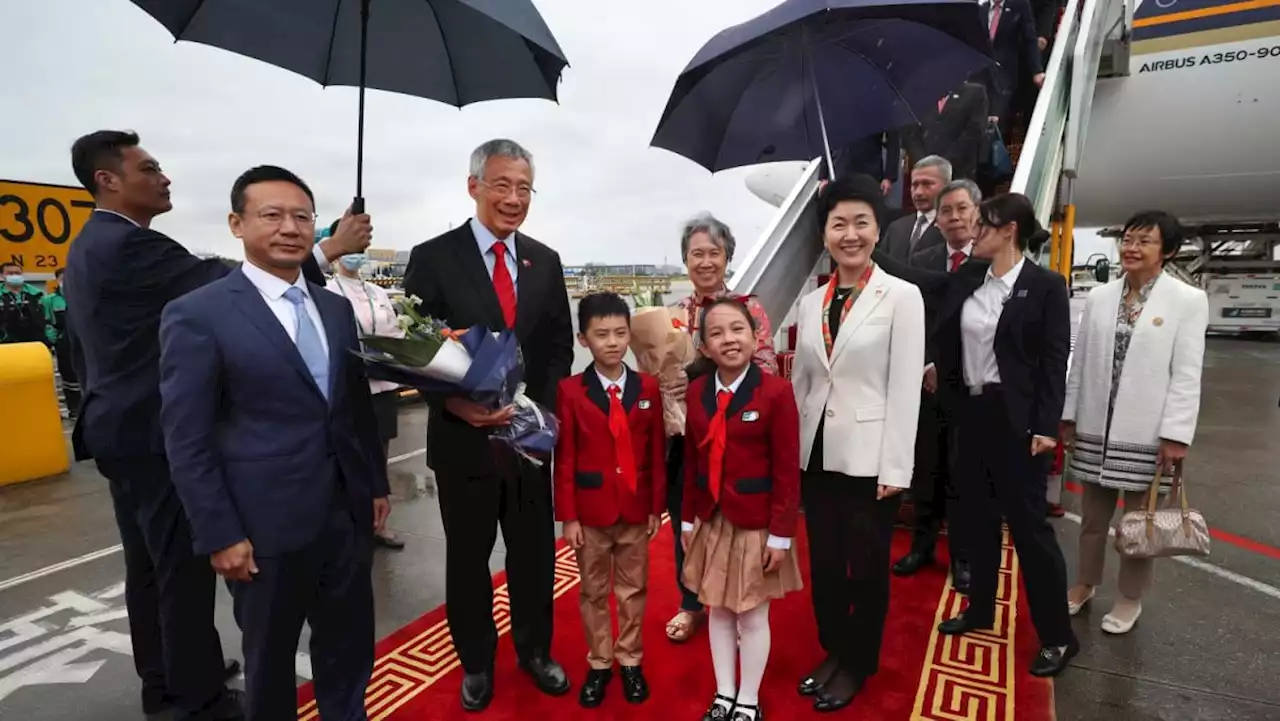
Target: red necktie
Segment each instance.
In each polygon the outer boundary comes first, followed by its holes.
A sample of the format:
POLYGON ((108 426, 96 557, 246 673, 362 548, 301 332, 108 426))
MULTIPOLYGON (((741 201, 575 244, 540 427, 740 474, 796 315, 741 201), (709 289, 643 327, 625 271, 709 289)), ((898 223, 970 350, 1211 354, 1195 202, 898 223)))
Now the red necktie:
POLYGON ((717 395, 717 410, 710 422, 707 436, 700 445, 701 448, 710 445, 708 484, 713 499, 718 504, 721 490, 724 458, 727 439, 727 427, 726 410, 733 397, 733 392, 726 390, 720 390, 717 395))
POLYGON ((967 257, 963 251, 954 251, 950 256, 950 265, 949 272, 954 272, 957 270, 967 257))
POLYGON ((990 25, 989 27, 991 40, 994 40, 997 35, 1002 9, 1003 0, 992 0, 992 4, 990 12, 990 25))
POLYGON ((515 329, 517 302, 513 279, 505 261, 507 247, 503 241, 498 241, 491 246, 491 250, 495 258, 495 263, 492 278, 495 291, 508 329, 515 329))
POLYGON ((634 495, 637 487, 636 470, 627 415, 621 401, 620 394, 620 388, 616 385, 610 385, 608 392, 610 397, 609 428, 614 440, 615 457, 619 474, 630 493, 634 495))

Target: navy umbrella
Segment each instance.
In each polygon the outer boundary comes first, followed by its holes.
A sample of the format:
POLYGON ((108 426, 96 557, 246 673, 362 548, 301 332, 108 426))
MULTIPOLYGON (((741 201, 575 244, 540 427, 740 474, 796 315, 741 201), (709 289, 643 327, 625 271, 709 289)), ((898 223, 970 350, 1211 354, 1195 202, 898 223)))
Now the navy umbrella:
POLYGON ((686 157, 712 171, 771 161, 807 160, 824 153, 830 166, 830 149, 881 131, 915 124, 936 106, 942 96, 991 62, 990 39, 978 4, 972 0, 790 0, 749 21, 720 32, 701 49, 678 78, 651 143, 686 157))
POLYGON ((441 101, 459 107, 481 101, 505 98, 542 98, 556 100, 558 80, 568 61, 531 0, 132 0, 179 39, 218 47, 293 71, 326 86, 359 86, 356 196, 352 212, 363 212, 362 184, 365 88, 373 88, 441 101))

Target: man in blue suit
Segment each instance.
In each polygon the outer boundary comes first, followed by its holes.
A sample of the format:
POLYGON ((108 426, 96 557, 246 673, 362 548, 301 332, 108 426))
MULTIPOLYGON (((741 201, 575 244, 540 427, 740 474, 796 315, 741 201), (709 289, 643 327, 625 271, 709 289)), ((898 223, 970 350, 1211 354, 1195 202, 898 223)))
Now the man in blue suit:
MULTIPOLYGON (((166 304, 188 292, 226 276, 232 269, 221 260, 197 258, 174 240, 150 227, 154 218, 172 210, 169 178, 132 132, 102 130, 80 137, 71 148, 74 174, 95 199, 95 211, 71 245, 63 284, 74 365, 82 384, 83 400, 73 439, 77 460, 93 458, 109 485, 122 542, 126 573, 126 596, 135 665, 142 682, 142 708, 149 716, 174 708, 177 721, 232 721, 243 718, 241 692, 225 689, 226 679, 238 672, 238 665, 225 663, 214 621, 215 577, 207 558, 193 553, 189 523, 171 482, 160 425, 159 317, 166 304)), ((316 247, 305 271, 322 284, 320 265, 367 247, 371 232, 368 216, 348 216, 338 234, 316 247)))
POLYGON ((244 643, 249 721, 275 721, 296 716, 295 657, 303 622, 309 622, 318 711, 325 721, 365 721, 364 691, 372 672, 374 640, 371 564, 374 531, 384 525, 389 509, 386 467, 363 363, 349 352, 360 348, 351 304, 306 279, 300 269, 311 252, 315 218, 313 194, 300 178, 282 168, 263 166, 246 171, 232 186, 230 228, 244 243, 246 262, 229 276, 170 303, 163 314, 160 331, 162 422, 172 475, 193 529, 195 552, 210 555, 214 569, 228 581, 244 643))

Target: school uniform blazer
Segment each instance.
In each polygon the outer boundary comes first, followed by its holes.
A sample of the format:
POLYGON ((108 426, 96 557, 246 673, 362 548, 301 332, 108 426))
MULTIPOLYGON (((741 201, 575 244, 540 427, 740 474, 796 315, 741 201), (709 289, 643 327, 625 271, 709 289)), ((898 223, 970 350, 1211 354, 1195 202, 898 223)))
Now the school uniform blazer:
MULTIPOLYGON (((770 535, 780 538, 791 538, 795 535, 799 495, 799 417, 791 383, 783 378, 762 372, 757 366, 751 365, 726 411, 727 427, 719 510, 735 527, 746 529, 767 529, 770 535)), ((685 443, 685 485, 681 518, 709 520, 718 508, 709 488, 709 447, 699 449, 717 408, 715 374, 709 374, 693 380, 689 385, 685 443)))
POLYGON ((624 486, 616 460, 614 439, 609 428, 609 398, 593 365, 584 373, 560 380, 557 396, 557 416, 561 424, 555 457, 555 514, 558 521, 578 521, 587 527, 607 527, 619 523, 644 524, 650 515, 662 515, 666 502, 665 434, 660 389, 656 378, 627 369, 621 401, 628 418, 637 483, 635 495, 624 486))
POLYGON ((823 338, 825 285, 803 297, 798 314, 797 348, 791 377, 800 414, 800 463, 807 466, 820 426, 823 434, 821 469, 859 477, 877 477, 880 484, 903 488, 910 487, 914 464, 914 452, 925 359, 926 334, 924 305, 920 291, 913 285, 876 267, 839 328, 828 359, 823 338))

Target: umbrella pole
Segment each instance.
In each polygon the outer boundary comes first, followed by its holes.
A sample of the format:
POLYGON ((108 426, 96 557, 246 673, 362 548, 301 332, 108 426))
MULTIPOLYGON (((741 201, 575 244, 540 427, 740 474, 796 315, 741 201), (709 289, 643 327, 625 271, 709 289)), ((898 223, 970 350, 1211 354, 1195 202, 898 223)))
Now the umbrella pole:
POLYGON ((351 212, 358 215, 365 212, 362 190, 364 139, 364 128, 368 26, 371 0, 361 0, 360 68, 359 72, 358 107, 357 175, 356 195, 353 200, 351 212))
MULTIPOLYGON (((813 70, 812 58, 809 58, 808 66, 810 79, 815 99, 825 155, 826 160, 828 167, 828 176, 831 180, 835 180, 835 175, 831 152, 820 94, 816 80, 816 75, 813 70)), ((806 44, 806 56, 808 54, 806 44)))

